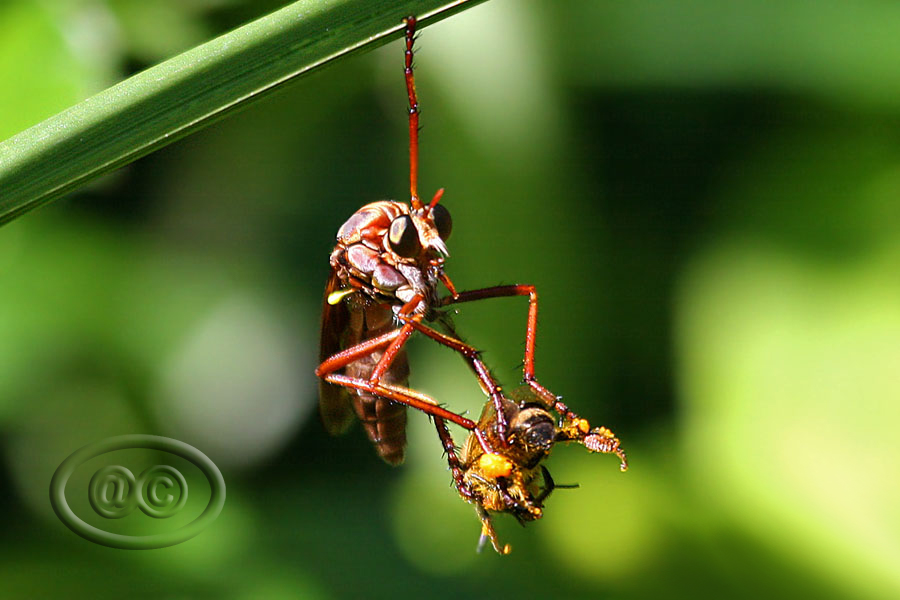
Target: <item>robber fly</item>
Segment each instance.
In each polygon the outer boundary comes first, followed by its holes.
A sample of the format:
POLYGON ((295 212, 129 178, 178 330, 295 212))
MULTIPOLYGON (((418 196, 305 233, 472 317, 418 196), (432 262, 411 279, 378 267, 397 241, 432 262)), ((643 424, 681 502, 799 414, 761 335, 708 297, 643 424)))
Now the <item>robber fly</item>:
POLYGON ((386 200, 366 204, 355 213, 339 228, 336 246, 330 257, 331 273, 326 286, 322 320, 320 362, 315 374, 320 378, 320 413, 327 431, 336 434, 345 430, 356 415, 382 458, 390 464, 402 463, 406 441, 406 406, 412 406, 432 416, 440 432, 448 420, 471 431, 476 423, 441 407, 431 398, 408 388, 409 369, 404 345, 415 330, 459 352, 474 372, 483 391, 489 396, 498 414, 496 427, 501 441, 506 439, 507 425, 501 390, 473 348, 463 343, 454 335, 445 335, 422 323, 439 318, 443 306, 496 297, 528 296, 529 306, 526 329, 525 382, 548 403, 556 398, 535 380, 534 353, 537 317, 537 293, 532 285, 510 285, 458 292, 443 270, 452 223, 449 211, 440 202, 443 192, 441 188, 427 205, 418 196, 418 146, 419 112, 412 65, 416 18, 410 15, 405 21, 405 79, 409 104, 410 204, 386 200), (439 298, 439 283, 447 289, 449 296, 439 298))
POLYGON ((427 205, 420 200, 417 193, 419 112, 412 65, 416 18, 405 18, 405 76, 409 105, 410 163, 410 204, 384 200, 361 207, 338 231, 336 247, 329 258, 332 270, 326 287, 322 324, 320 364, 315 372, 320 379, 320 414, 330 433, 341 433, 357 416, 381 457, 391 465, 402 462, 406 443, 406 406, 411 406, 432 416, 457 488, 463 499, 474 504, 482 524, 481 545, 488 539, 499 554, 509 553, 509 546, 500 544, 491 521, 491 513, 510 513, 523 523, 541 518, 544 500, 556 486, 542 463, 556 442, 574 441, 594 452, 618 454, 622 471, 628 467, 618 439, 606 427, 593 428, 535 379, 535 348, 537 317, 537 293, 532 285, 510 285, 458 292, 443 270, 452 223, 449 212, 440 202, 444 190, 439 190, 427 205), (510 401, 481 360, 477 350, 459 339, 450 322, 441 318, 443 307, 462 302, 509 296, 528 296, 528 307, 523 368, 524 389, 510 401), (404 344, 415 331, 461 354, 475 374, 482 390, 489 398, 478 423, 441 407, 433 399, 408 387, 409 369, 404 344), (459 454, 446 422, 450 421, 471 432, 459 454), (446 334, 422 323, 437 320, 446 334), (446 288, 450 296, 439 297, 439 283, 446 288), (549 411, 560 416, 557 423, 549 411))
POLYGON ((617 437, 606 427, 591 428, 590 424, 558 403, 563 410, 557 422, 542 401, 529 387, 520 387, 511 394, 515 401, 505 397, 501 406, 509 427, 505 444, 498 430, 498 414, 492 402, 485 403, 481 417, 458 454, 448 433, 442 437, 458 491, 463 499, 473 504, 482 523, 482 531, 478 546, 479 551, 488 539, 499 554, 509 554, 510 545, 501 545, 491 520, 491 513, 509 513, 523 524, 540 518, 543 514, 543 502, 556 487, 574 487, 556 485, 543 463, 556 442, 574 442, 582 444, 591 452, 616 454, 620 460, 620 470, 627 471, 627 457, 617 437))

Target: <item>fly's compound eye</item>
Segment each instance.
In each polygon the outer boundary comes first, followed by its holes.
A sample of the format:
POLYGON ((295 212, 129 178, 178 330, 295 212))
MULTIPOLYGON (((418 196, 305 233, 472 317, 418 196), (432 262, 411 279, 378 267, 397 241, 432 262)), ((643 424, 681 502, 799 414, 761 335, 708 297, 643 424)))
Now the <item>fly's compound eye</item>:
POLYGON ((449 210, 440 204, 436 204, 431 210, 432 217, 438 232, 442 240, 447 240, 451 234, 452 228, 452 219, 449 210))
POLYGON ((421 247, 418 232, 410 216, 406 215, 401 215, 392 221, 390 227, 388 234, 388 239, 391 249, 400 256, 406 258, 412 258, 418 255, 421 251, 421 247))

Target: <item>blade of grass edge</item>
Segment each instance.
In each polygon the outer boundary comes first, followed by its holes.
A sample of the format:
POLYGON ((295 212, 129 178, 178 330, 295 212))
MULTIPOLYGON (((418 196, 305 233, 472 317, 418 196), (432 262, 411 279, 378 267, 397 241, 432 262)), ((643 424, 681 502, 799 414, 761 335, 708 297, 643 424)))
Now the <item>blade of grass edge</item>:
POLYGON ((484 0, 409 0, 397 2, 373 2, 369 0, 300 0, 133 76, 0 143, 0 225, 73 190, 104 173, 124 165, 212 123, 272 91, 335 60, 363 50, 371 50, 403 34, 402 18, 410 13, 418 16, 421 28, 484 0))

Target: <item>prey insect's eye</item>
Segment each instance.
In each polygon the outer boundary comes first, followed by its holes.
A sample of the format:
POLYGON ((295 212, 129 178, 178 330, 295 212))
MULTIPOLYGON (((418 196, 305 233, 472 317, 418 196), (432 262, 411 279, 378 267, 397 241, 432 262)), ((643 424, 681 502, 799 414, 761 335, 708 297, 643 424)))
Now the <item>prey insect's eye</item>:
POLYGON ((392 221, 390 227, 388 235, 388 240, 392 250, 401 257, 408 258, 412 258, 418 255, 421 251, 421 247, 418 232, 411 218, 407 215, 401 215, 392 221))
POLYGON ((439 203, 430 210, 436 227, 442 240, 447 240, 451 234, 452 228, 452 219, 449 210, 439 203))
POLYGON ((525 434, 525 438, 526 444, 532 447, 548 450, 551 448, 555 440, 556 430, 552 423, 542 422, 528 428, 525 434))

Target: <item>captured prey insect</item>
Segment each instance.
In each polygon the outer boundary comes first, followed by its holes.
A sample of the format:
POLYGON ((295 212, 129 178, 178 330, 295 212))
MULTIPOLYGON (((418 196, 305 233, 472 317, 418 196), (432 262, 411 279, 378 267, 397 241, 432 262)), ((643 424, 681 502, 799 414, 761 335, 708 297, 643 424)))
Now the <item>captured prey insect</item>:
POLYGON ((498 415, 493 403, 487 401, 476 427, 471 431, 459 454, 448 431, 439 429, 457 489, 463 499, 473 504, 482 523, 479 551, 488 539, 499 554, 509 554, 510 545, 501 545, 491 520, 491 513, 510 513, 522 524, 539 519, 543 514, 543 502, 556 487, 575 487, 556 485, 543 463, 556 442, 578 442, 592 452, 616 454, 620 460, 620 471, 628 470, 627 458, 618 438, 606 427, 592 428, 587 420, 577 416, 558 401, 551 409, 560 413, 556 422, 544 402, 528 386, 522 386, 510 394, 514 400, 504 397, 502 410, 508 424, 508 444, 504 444, 498 429, 498 415))
POLYGON ((537 296, 533 285, 508 285, 458 292, 443 270, 452 223, 449 211, 439 203, 444 190, 440 189, 426 205, 418 196, 418 146, 419 112, 412 65, 416 18, 410 15, 405 20, 405 77, 409 106, 410 203, 383 200, 364 205, 339 228, 336 246, 330 257, 331 273, 326 286, 321 331, 320 362, 315 374, 320 378, 320 413, 326 429, 334 435, 345 430, 356 415, 382 458, 392 465, 403 461, 406 442, 406 406, 411 406, 431 415, 440 426, 446 428, 445 419, 472 431, 476 423, 439 406, 432 398, 408 388, 409 368, 404 346, 415 329, 460 353, 474 372, 483 391, 489 396, 498 414, 496 426, 500 440, 505 440, 507 425, 501 390, 479 357, 476 350, 421 323, 438 319, 442 306, 496 297, 529 296, 524 380, 540 396, 550 402, 555 397, 534 378, 534 351, 537 316, 537 296), (445 286, 450 295, 439 299, 438 284, 445 286))

